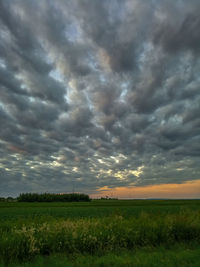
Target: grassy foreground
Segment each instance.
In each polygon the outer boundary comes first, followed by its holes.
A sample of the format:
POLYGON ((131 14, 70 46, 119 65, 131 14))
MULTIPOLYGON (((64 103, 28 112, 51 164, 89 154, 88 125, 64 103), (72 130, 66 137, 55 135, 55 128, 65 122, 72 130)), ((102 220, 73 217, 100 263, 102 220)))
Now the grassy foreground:
POLYGON ((0 262, 2 266, 22 263, 31 261, 24 266, 29 266, 28 264, 37 264, 34 266, 43 266, 42 264, 51 266, 49 262, 57 262, 58 266, 91 266, 121 266, 126 266, 132 262, 137 262, 141 265, 128 265, 131 266, 162 266, 156 263, 165 260, 169 259, 169 265, 164 264, 163 266, 200 266, 195 264, 195 262, 200 262, 200 211, 197 202, 188 202, 187 206, 182 207, 178 201, 175 209, 175 202, 162 202, 157 201, 157 206, 149 205, 149 202, 140 202, 140 213, 137 205, 137 201, 113 202, 113 206, 110 201, 104 202, 100 201, 96 203, 96 210, 101 209, 99 218, 96 212, 87 213, 88 208, 91 212, 91 208, 94 202, 87 206, 85 204, 64 206, 66 208, 74 208, 73 212, 63 216, 56 216, 59 214, 53 213, 55 206, 51 211, 51 204, 45 204, 43 208, 48 209, 49 215, 43 216, 40 210, 41 206, 37 205, 29 206, 25 203, 13 203, 4 205, 0 205, 1 209, 0 215, 5 214, 4 219, 0 216, 0 262), (82 208, 89 216, 83 216, 77 215, 82 208), (183 265, 181 257, 185 258, 185 264, 191 257, 190 265, 183 265), (143 265, 146 261, 148 257, 152 265, 143 265), (127 213, 122 211, 127 209, 132 211, 131 216, 127 213), (178 253, 174 253, 171 248, 175 246, 178 253), (28 208, 30 216, 26 217, 27 212, 23 213, 28 208), (34 207, 38 211, 40 215, 36 216, 34 207), (104 210, 106 215, 102 217, 101 211, 104 210), (109 208, 110 214, 107 214, 106 208, 109 208), (9 218, 9 208, 12 215, 9 218), (103 265, 103 260, 108 265, 103 265), (33 208, 31 217, 31 206, 33 208), (62 265, 63 261, 68 263, 62 265), (134 213, 134 208, 138 211, 134 213), (125 202, 127 206, 123 206, 125 202), (118 209, 114 209, 117 205, 118 209), (118 251, 122 251, 121 255, 118 251), (165 208, 167 204, 168 209, 165 208), (98 265, 100 261, 102 264, 98 265))
POLYGON ((23 266, 24 267, 37 267, 44 266, 61 267, 65 266, 70 267, 75 267, 79 266, 92 267, 120 266, 129 267, 136 266, 134 267, 145 266, 158 267, 162 266, 169 267, 173 266, 180 267, 192 266, 193 267, 200 267, 200 246, 196 247, 192 246, 188 247, 188 246, 179 245, 178 247, 175 246, 169 250, 163 247, 153 248, 142 248, 138 250, 132 251, 124 251, 116 253, 108 253, 104 255, 79 254, 71 256, 64 254, 53 254, 49 256, 37 256, 31 261, 20 264, 19 263, 15 263, 8 265, 11 267, 23 266))

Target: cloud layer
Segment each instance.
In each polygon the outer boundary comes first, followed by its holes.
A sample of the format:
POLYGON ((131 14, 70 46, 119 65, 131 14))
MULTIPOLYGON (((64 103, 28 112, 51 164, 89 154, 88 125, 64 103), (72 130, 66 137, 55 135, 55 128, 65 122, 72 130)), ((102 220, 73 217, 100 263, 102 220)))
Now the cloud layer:
POLYGON ((101 0, 38 1, 26 0, 1 0, 0 5, 0 182, 0 195, 15 195, 21 192, 67 192, 73 190, 92 193, 103 187, 107 188, 164 184, 177 184, 192 180, 200 179, 200 81, 199 75, 200 67, 200 37, 199 33, 200 23, 200 1, 143 0, 101 0))

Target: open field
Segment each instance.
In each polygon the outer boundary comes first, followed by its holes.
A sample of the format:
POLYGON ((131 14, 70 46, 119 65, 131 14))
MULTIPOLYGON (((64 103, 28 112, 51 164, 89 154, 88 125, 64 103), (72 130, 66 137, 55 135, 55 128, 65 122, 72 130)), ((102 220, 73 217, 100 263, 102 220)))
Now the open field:
POLYGON ((25 266, 41 266, 45 265, 54 266, 88 266, 147 266, 147 258, 151 266, 160 266, 161 262, 165 261, 166 266, 200 266, 200 200, 94 200, 88 203, 32 203, 4 202, 0 203, 0 261, 2 266, 6 265, 17 266, 25 262, 25 266), (131 265, 133 261, 136 265, 131 265))

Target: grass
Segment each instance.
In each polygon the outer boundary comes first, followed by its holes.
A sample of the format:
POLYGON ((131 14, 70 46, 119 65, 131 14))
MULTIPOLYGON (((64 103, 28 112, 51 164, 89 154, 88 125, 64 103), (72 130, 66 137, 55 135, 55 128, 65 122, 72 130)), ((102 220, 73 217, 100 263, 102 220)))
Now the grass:
POLYGON ((61 267, 65 266, 72 267, 80 266, 91 267, 99 266, 103 267, 110 266, 120 266, 129 267, 136 266, 134 267, 145 266, 158 267, 162 266, 169 267, 173 266, 182 267, 190 266, 193 267, 200 267, 200 246, 196 247, 192 246, 189 248, 183 245, 179 245, 178 247, 175 246, 169 250, 164 247, 152 248, 144 248, 139 250, 131 251, 129 250, 116 253, 109 253, 105 255, 97 256, 99 255, 82 254, 78 254, 71 256, 64 254, 55 254, 48 256, 36 256, 33 260, 29 262, 25 262, 21 264, 17 263, 8 265, 11 267, 24 266, 22 267, 44 266, 61 267))
POLYGON ((60 202, 48 203, 30 203, 4 202, 0 202, 0 222, 6 220, 11 221, 22 220, 30 219, 34 218, 34 220, 40 218, 45 220, 51 218, 70 218, 74 219, 85 218, 95 218, 105 217, 109 216, 113 214, 119 214, 124 217, 128 217, 137 216, 142 212, 146 212, 156 214, 175 214, 183 210, 191 210, 189 211, 199 210, 200 204, 200 200, 116 200, 93 200, 92 202, 65 203, 60 202))
POLYGON ((62 266, 63 260, 70 263, 64 266, 109 266, 113 265, 112 259, 114 258, 115 266, 148 266, 158 266, 164 259, 166 263, 169 256, 169 264, 164 266, 195 266, 195 261, 189 259, 196 258, 199 263, 199 257, 194 255, 200 255, 200 201, 196 200, 168 201, 148 200, 150 201, 130 201, 110 200, 108 201, 93 201, 90 203, 0 203, 0 261, 2 266, 17 263, 22 263, 26 262, 27 266, 34 266, 29 264, 36 264, 35 266, 40 266, 45 263, 56 262, 62 266), (176 245, 177 253, 174 254, 171 248, 176 245), (152 265, 144 265, 148 257, 152 265), (129 265, 133 261, 142 265, 129 265), (184 265, 190 260, 193 265, 184 265), (181 257, 187 259, 182 262, 181 257), (120 255, 117 251, 123 251, 120 255), (102 265, 104 261, 108 265, 102 265), (83 265, 87 263, 92 265, 83 265), (80 264, 76 263, 80 260, 80 264), (123 265, 115 265, 119 263, 123 265), (166 259, 165 254, 168 255, 166 259))

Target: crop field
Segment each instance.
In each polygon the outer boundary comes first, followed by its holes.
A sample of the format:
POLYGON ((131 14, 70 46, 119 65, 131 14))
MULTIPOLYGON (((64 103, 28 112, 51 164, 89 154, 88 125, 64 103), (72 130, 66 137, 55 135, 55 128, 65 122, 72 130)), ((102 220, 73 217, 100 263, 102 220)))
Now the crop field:
POLYGON ((8 202, 0 202, 0 266, 200 266, 200 200, 92 200, 91 202, 61 203, 62 202, 42 203, 8 202))

